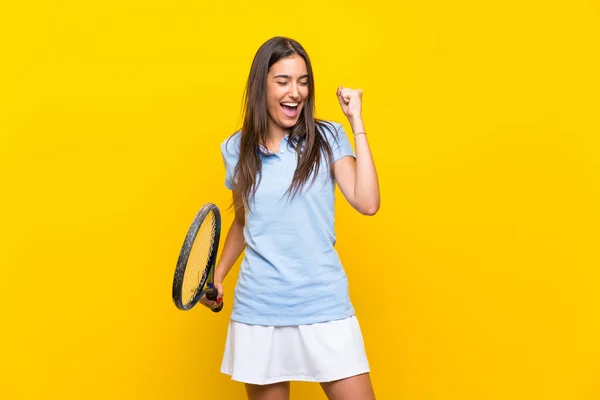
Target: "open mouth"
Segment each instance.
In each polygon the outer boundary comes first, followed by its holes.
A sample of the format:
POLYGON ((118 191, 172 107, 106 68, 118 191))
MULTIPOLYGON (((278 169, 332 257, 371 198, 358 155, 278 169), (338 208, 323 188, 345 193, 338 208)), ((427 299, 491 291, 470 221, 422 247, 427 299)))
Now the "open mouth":
POLYGON ((284 114, 289 117, 296 117, 298 113, 300 103, 294 102, 284 102, 280 104, 282 105, 281 106, 284 114))

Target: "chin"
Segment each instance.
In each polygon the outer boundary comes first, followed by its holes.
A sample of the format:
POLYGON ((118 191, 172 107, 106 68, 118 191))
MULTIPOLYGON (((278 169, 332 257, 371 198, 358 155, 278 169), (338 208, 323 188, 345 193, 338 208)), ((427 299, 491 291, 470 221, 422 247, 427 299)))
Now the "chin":
POLYGON ((300 118, 296 118, 295 120, 284 119, 284 120, 280 122, 280 125, 286 128, 293 128, 297 123, 299 119, 300 118))

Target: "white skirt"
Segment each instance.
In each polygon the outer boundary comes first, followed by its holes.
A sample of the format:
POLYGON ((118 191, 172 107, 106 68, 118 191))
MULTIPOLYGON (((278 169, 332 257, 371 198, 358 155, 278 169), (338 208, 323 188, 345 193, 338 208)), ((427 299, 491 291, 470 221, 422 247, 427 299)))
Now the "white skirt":
POLYGON ((231 376, 232 380, 254 384, 268 384, 285 381, 301 381, 324 382, 342 379, 370 371, 359 324, 355 315, 345 319, 313 324, 296 326, 271 326, 251 325, 230 321, 221 368, 221 372, 231 376))

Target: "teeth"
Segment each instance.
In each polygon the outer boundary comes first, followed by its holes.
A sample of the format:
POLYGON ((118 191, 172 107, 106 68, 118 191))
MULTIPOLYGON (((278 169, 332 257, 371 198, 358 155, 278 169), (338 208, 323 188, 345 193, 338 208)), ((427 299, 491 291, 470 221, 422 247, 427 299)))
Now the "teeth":
POLYGON ((298 106, 298 103, 295 103, 286 102, 282 103, 283 105, 291 107, 295 107, 298 106))

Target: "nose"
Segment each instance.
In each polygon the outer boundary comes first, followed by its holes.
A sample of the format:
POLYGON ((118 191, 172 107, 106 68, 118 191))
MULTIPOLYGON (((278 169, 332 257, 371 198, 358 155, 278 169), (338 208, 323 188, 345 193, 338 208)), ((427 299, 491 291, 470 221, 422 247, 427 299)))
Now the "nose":
POLYGON ((292 84, 290 87, 289 96, 290 98, 295 99, 299 98, 300 94, 298 89, 298 85, 296 84, 292 84))

